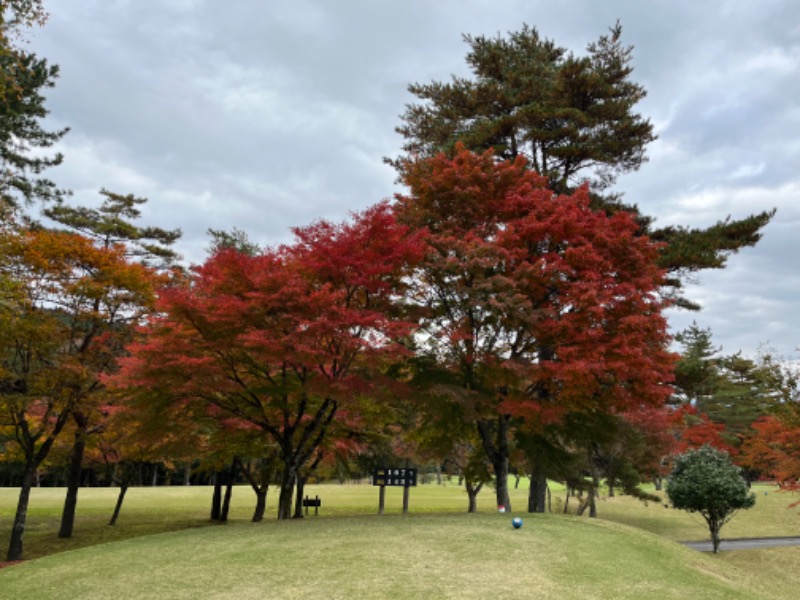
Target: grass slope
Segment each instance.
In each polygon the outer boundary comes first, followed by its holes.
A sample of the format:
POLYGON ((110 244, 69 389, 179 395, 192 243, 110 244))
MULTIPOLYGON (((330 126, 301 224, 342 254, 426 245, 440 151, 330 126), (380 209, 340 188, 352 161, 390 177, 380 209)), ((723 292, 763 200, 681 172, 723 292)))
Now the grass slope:
MULTIPOLYGON (((64 489, 34 489, 25 538, 25 552, 28 562, 0 570, 0 599, 35 595, 39 598, 162 597, 244 598, 283 597, 413 598, 528 597, 591 598, 639 598, 654 594, 658 597, 727 598, 792 597, 800 585, 797 569, 800 548, 731 552, 716 556, 700 554, 675 544, 674 540, 707 539, 707 530, 700 517, 625 497, 607 498, 599 503, 600 520, 563 515, 524 515, 527 491, 524 483, 512 493, 512 502, 526 521, 521 531, 510 528, 510 515, 495 514, 492 489, 479 495, 479 515, 467 515, 465 491, 455 485, 422 485, 411 490, 410 516, 401 517, 402 490, 387 488, 387 516, 377 517, 377 489, 366 485, 310 485, 308 494, 322 497, 321 517, 280 523, 274 520, 274 494, 269 498, 268 522, 249 524, 254 496, 247 486, 236 487, 229 524, 213 525, 208 522, 210 488, 131 488, 117 527, 106 526, 115 501, 115 489, 81 489, 74 539, 61 541, 56 537, 64 489)), ((757 487, 758 501, 755 509, 739 514, 723 531, 723 537, 751 537, 771 535, 800 535, 800 520, 796 510, 785 510, 792 498, 769 487, 757 487)), ((0 551, 5 551, 18 490, 0 488, 0 551)), ((555 485, 553 509, 563 505, 555 485)))
POLYGON ((11 598, 199 598, 515 598, 546 597, 571 598, 641 598, 655 593, 660 598, 758 598, 758 592, 743 581, 738 569, 648 533, 612 523, 546 515, 528 515, 521 530, 512 529, 508 515, 486 514, 465 515, 363 516, 283 522, 272 521, 256 525, 242 523, 149 536, 49 556, 0 570, 0 596, 11 598))

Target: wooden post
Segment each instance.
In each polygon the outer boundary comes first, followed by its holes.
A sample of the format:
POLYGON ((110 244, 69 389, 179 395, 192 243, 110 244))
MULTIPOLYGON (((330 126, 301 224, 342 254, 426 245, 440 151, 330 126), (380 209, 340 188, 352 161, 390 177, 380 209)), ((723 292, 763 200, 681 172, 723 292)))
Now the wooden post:
MULTIPOLYGON (((407 515, 409 506, 409 487, 408 479, 406 479, 406 483, 403 487, 403 515, 407 515)), ((405 468, 408 469, 410 463, 408 459, 405 462, 405 468)))
POLYGON ((383 516, 385 507, 385 486, 381 485, 379 488, 379 505, 378 514, 383 516))

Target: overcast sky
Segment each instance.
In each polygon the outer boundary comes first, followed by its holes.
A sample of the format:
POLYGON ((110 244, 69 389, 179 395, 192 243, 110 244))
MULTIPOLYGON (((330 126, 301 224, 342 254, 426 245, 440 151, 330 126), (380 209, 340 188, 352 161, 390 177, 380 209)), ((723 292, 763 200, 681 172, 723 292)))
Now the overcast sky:
POLYGON ((660 138, 647 149, 650 160, 639 172, 621 177, 616 188, 660 224, 707 226, 727 216, 737 218, 775 207, 779 210, 760 245, 732 257, 725 271, 703 273, 688 294, 705 307, 700 313, 670 312, 672 330, 679 330, 694 321, 710 329, 723 352, 755 355, 763 342, 785 357, 796 357, 800 339, 800 45, 800 3, 795 0, 649 0, 429 0, 225 0, 50 0, 48 25, 31 33, 31 48, 61 67, 61 76, 48 98, 52 126, 72 127, 60 147, 66 162, 48 174, 60 185, 73 190, 75 203, 99 205, 99 188, 149 197, 144 222, 185 232, 177 247, 189 263, 204 260, 208 229, 241 229, 261 245, 289 241, 289 229, 322 217, 338 220, 398 191, 393 171, 381 158, 397 156, 403 139, 393 131, 410 97, 406 85, 468 74, 462 33, 492 35, 517 30, 526 22, 544 35, 579 54, 620 18, 624 41, 635 46, 633 78, 649 91, 637 109, 652 121, 660 138))

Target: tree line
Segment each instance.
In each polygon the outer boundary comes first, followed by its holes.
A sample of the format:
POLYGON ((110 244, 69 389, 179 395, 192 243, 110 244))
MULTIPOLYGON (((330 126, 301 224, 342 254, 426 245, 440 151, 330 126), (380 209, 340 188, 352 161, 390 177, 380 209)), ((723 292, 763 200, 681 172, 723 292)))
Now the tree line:
POLYGON ((409 462, 450 467, 464 479, 471 511, 484 484, 493 483, 497 504, 511 508, 507 485, 510 472, 530 477, 529 512, 546 511, 547 480, 560 480, 580 497, 580 510, 595 516, 599 482, 644 498, 639 482, 663 478, 670 453, 710 441, 753 458, 748 469, 792 483, 798 473, 773 457, 797 416, 793 379, 776 361, 751 364, 738 355, 725 362, 712 358, 697 327, 683 334, 684 354, 672 353, 663 310, 669 306, 695 307, 682 293, 682 282, 700 269, 723 267, 729 255, 756 242, 774 210, 705 228, 661 227, 609 189, 619 173, 639 168, 654 136, 650 122, 633 111, 645 90, 631 80, 631 48, 622 45, 619 23, 577 57, 528 27, 497 39, 465 36, 473 78, 409 86, 420 103, 408 105, 403 119, 404 155, 391 159, 406 190, 339 223, 321 220, 294 230, 290 244, 260 247, 241 230, 212 231, 205 262, 186 269, 173 248, 181 232, 137 225, 144 198, 103 190, 100 208, 77 207, 40 172, 62 161, 42 154, 67 132, 44 132, 44 88, 52 86, 58 72, 14 43, 19 29, 46 18, 39 1, 2 1, 2 227, 0 231, 0 449, 4 463, 18 465, 21 488, 7 559, 20 559, 29 495, 42 471, 65 464, 67 492, 59 536, 71 537, 79 488, 87 457, 121 490, 113 521, 129 486, 141 480, 143 464, 215 472, 212 516, 223 520, 235 477, 248 481, 256 497, 253 521, 264 518, 268 487, 278 488, 277 518, 294 517, 308 478, 409 462), (771 462, 756 458, 756 443, 767 445, 771 462), (34 200, 43 207, 41 220, 29 214, 34 200))

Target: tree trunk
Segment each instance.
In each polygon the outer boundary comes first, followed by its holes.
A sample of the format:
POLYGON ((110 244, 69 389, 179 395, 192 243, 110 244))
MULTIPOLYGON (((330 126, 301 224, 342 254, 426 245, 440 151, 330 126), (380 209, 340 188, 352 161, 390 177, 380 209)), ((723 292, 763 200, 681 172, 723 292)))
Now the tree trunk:
POLYGON ((599 480, 597 476, 592 476, 592 487, 589 492, 589 506, 590 512, 589 514, 590 518, 597 518, 597 512, 596 501, 599 484, 599 480))
POLYGON ((285 424, 285 429, 280 446, 280 458, 284 465, 279 496, 278 513, 278 520, 292 518, 292 502, 295 485, 301 469, 306 465, 320 445, 331 422, 337 411, 337 402, 330 398, 326 398, 314 414, 313 418, 296 430, 307 407, 304 397, 296 413, 294 425, 290 426, 290 415, 286 411, 284 420, 285 424), (299 438, 293 440, 295 432, 299 433, 299 438))
POLYGON ((251 522, 259 522, 263 520, 265 512, 267 494, 271 478, 272 472, 273 459, 259 459, 259 464, 258 468, 254 470, 250 461, 245 464, 237 457, 233 459, 256 495, 256 504, 251 522))
POLYGON ((506 511, 512 511, 508 487, 509 461, 509 447, 508 432, 510 415, 498 415, 496 421, 483 420, 478 422, 478 429, 486 455, 493 467, 496 482, 496 501, 498 507, 503 506, 506 511), (495 439, 492 439, 492 429, 495 429, 495 439))
POLYGON ((298 475, 296 485, 296 496, 294 506, 294 510, 293 519, 300 519, 304 517, 303 512, 303 505, 302 507, 303 500, 304 488, 306 481, 306 477, 302 475, 298 475))
POLYGON ((528 513, 542 513, 546 512, 547 478, 538 473, 533 473, 530 477, 530 486, 528 500, 528 513))
POLYGON ((78 416, 72 415, 79 427, 75 433, 74 442, 71 452, 69 468, 67 478, 67 489, 58 536, 60 538, 70 538, 73 532, 75 515, 82 469, 82 464, 85 452, 86 440, 85 420, 81 420, 78 416))
POLYGON ((468 492, 468 513, 477 513, 477 494, 470 493, 468 492))
POLYGON ((711 536, 713 549, 713 553, 719 553, 719 548, 721 540, 719 534, 722 524, 717 521, 716 519, 710 518, 704 515, 704 519, 705 518, 709 527, 710 532, 711 536))
POLYGON ((237 465, 235 461, 234 461, 226 473, 226 487, 221 509, 219 520, 222 522, 227 522, 228 518, 233 486, 236 475, 236 469, 237 465))
POLYGON ((31 489, 34 483, 37 465, 31 463, 27 463, 23 474, 22 483, 19 496, 16 513, 12 527, 10 542, 7 555, 7 561, 15 561, 22 560, 23 556, 23 538, 31 489))
POLYGON ((128 489, 128 484, 121 484, 118 496, 113 514, 108 526, 114 526, 117 520, 120 513, 123 502, 128 489))
POLYGON ((663 485, 663 478, 661 477, 656 477, 654 480, 655 491, 662 491, 663 485))
POLYGON ((263 520, 266 508, 267 493, 267 489, 259 490, 255 490, 256 498, 256 503, 252 519, 252 522, 260 522, 263 520))
POLYGON ((344 466, 341 461, 337 461, 336 464, 337 478, 338 482, 342 485, 346 483, 347 479, 347 475, 345 471, 344 466))
POLYGON ((212 504, 210 516, 210 520, 219 520, 221 513, 222 489, 222 475, 220 471, 215 471, 213 475, 213 485, 212 504))
POLYGON ((190 480, 191 474, 191 464, 192 463, 188 462, 184 464, 184 486, 190 486, 191 484, 190 480))
POLYGON ((286 519, 290 519, 292 515, 292 503, 296 480, 297 476, 297 472, 295 466, 285 465, 283 474, 281 480, 279 495, 278 516, 278 520, 286 519))
POLYGON ((483 483, 479 483, 477 486, 473 486, 470 481, 466 481, 466 489, 468 496, 469 501, 468 508, 468 513, 473 513, 477 512, 477 496, 481 489, 482 489, 483 483))
POLYGON ((378 514, 383 515, 385 511, 385 486, 381 485, 383 486, 379 486, 379 505, 378 514))

